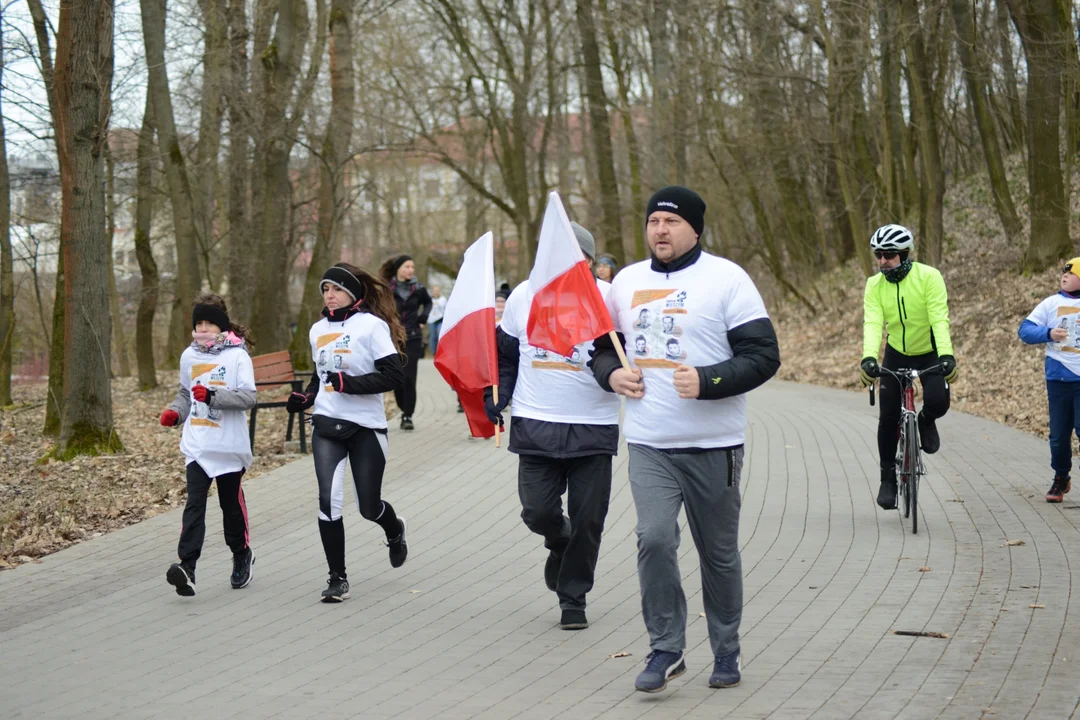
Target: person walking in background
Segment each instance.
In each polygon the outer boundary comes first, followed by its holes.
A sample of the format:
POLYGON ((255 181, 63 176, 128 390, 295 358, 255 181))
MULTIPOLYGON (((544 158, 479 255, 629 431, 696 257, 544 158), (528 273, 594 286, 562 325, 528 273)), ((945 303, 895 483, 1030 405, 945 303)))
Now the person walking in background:
POLYGON ((509 283, 502 283, 496 292, 495 301, 495 321, 497 325, 501 322, 507 301, 512 291, 509 283))
POLYGON ((178 595, 188 597, 196 595, 195 569, 204 543, 206 505, 211 484, 217 481, 219 502, 222 509, 225 539, 233 554, 232 588, 245 588, 251 581, 254 555, 249 545, 249 521, 241 480, 253 460, 245 414, 257 402, 254 369, 246 348, 251 342, 248 331, 243 326, 230 322, 224 300, 215 294, 205 294, 196 299, 192 310, 193 343, 181 354, 179 388, 175 399, 160 416, 160 424, 166 427, 183 426, 180 448, 186 459, 187 497, 178 549, 179 563, 172 564, 166 574, 167 582, 174 586, 178 595))
POLYGON ((342 518, 346 462, 351 466, 357 506, 362 517, 381 526, 385 534, 392 568, 403 566, 408 554, 406 522, 381 495, 382 481, 388 454, 387 425, 382 393, 400 387, 405 377, 402 356, 405 339, 390 288, 379 279, 348 263, 339 263, 325 271, 319 285, 325 304, 322 318, 310 328, 309 339, 313 359, 320 359, 305 392, 290 394, 287 411, 298 414, 313 406, 312 450, 319 492, 319 529, 330 575, 321 601, 334 604, 350 597, 346 571, 344 526, 342 518), (335 361, 322 361, 321 350, 329 349, 335 361))
MULTIPOLYGON (((594 343, 579 344, 566 358, 529 345, 527 330, 532 294, 527 280, 512 291, 497 333, 499 376, 498 398, 491 387, 484 392, 487 417, 500 428, 503 424, 502 411, 513 401, 508 450, 518 455, 518 484, 522 520, 531 531, 543 537, 548 554, 544 570, 545 584, 557 595, 561 611, 560 627, 565 630, 587 629, 586 594, 591 591, 610 497, 613 457, 618 453, 620 398, 603 391, 585 370, 584 360, 594 343), (568 514, 564 514, 562 496, 566 492, 568 514)), ((596 249, 593 235, 577 223, 570 224, 583 254, 591 261, 596 249)), ((598 280, 599 293, 605 297, 611 285, 598 280)))
POLYGON ((409 255, 402 254, 388 260, 380 267, 380 275, 392 290, 401 324, 404 328, 406 361, 404 383, 395 392, 395 399, 401 414, 400 428, 409 432, 414 429, 413 417, 417 398, 416 390, 418 362, 423 355, 423 331, 421 326, 427 323, 433 301, 427 291, 415 278, 415 263, 409 255))
POLYGON ((611 283, 618 270, 614 257, 606 253, 598 256, 595 262, 595 273, 598 279, 605 281, 603 282, 611 283))
POLYGON ((1019 336, 1025 343, 1046 345, 1044 366, 1049 414, 1049 438, 1051 466, 1055 474, 1045 498, 1047 503, 1060 503, 1071 489, 1072 437, 1074 430, 1080 429, 1080 355, 1077 347, 1080 342, 1080 327, 1077 322, 1080 317, 1080 258, 1074 258, 1066 262, 1059 278, 1058 292, 1042 301, 1019 326, 1019 336))
POLYGON ((432 359, 437 351, 438 341, 441 330, 443 316, 444 316, 447 298, 442 297, 440 286, 434 285, 431 290, 432 306, 428 315, 427 326, 429 334, 429 343, 432 359))

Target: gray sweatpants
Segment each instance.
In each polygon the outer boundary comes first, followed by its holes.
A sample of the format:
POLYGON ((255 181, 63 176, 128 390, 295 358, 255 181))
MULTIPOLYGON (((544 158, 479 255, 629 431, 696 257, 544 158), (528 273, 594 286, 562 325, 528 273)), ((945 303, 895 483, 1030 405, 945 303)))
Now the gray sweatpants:
POLYGON ((679 652, 686 648, 687 605, 678 565, 679 530, 678 519, 680 508, 685 506, 689 528, 699 553, 704 605, 713 654, 716 658, 739 649, 739 631, 743 601, 743 582, 738 537, 741 502, 739 484, 744 448, 708 450, 697 452, 665 451, 631 443, 629 447, 629 476, 637 513, 638 567, 643 615, 652 650, 679 652))

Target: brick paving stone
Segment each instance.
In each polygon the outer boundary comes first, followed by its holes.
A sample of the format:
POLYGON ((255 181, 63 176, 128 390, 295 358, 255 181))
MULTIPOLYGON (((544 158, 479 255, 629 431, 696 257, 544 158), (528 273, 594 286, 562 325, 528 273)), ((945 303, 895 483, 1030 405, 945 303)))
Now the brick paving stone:
POLYGON ((690 609, 686 672, 658 696, 635 693, 632 685, 648 651, 638 596, 634 507, 628 487, 625 447, 614 463, 615 479, 594 590, 589 597, 590 629, 571 633, 558 629, 558 605, 541 580, 546 551, 519 521, 515 457, 490 442, 470 440, 453 397, 426 360, 421 367, 417 430, 406 434, 392 425, 384 495, 410 522, 410 559, 402 569, 390 569, 380 530, 348 506, 345 517, 352 599, 334 607, 317 602, 327 576, 316 525, 315 480, 309 457, 246 483, 256 561, 254 583, 242 592, 229 588, 230 556, 220 537, 220 509, 210 503, 206 547, 198 570, 199 596, 178 598, 162 578, 175 553, 180 510, 154 518, 0 574, 0 718, 395 718, 605 718, 880 718, 1071 717, 1080 703, 1073 669, 1080 661, 1080 597, 1072 595, 1073 561, 1080 556, 1080 507, 1069 495, 1061 506, 1044 503, 1048 458, 1045 442, 988 421, 953 412, 940 422, 944 448, 926 460, 930 474, 921 487, 919 535, 899 514, 876 509, 876 412, 860 394, 773 382, 751 395, 740 536, 744 566, 743 683, 734 689, 709 690, 711 664, 696 555, 684 518, 680 562, 690 609), (946 632, 949 639, 897 637, 896 629, 946 632))

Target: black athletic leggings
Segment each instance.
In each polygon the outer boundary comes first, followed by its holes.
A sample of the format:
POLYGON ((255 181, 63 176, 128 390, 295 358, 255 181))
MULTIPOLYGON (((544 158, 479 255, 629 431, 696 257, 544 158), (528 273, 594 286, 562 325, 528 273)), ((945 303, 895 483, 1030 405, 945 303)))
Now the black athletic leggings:
POLYGON ((424 347, 422 337, 417 337, 407 341, 406 348, 405 382, 400 388, 394 391, 395 399, 403 417, 410 417, 414 414, 417 398, 417 387, 418 361, 423 355, 424 347))
MULTIPOLYGON (((889 374, 882 373, 880 380, 880 408, 878 432, 879 456, 882 470, 894 467, 898 440, 897 428, 901 415, 901 394, 899 382, 889 374)), ((944 377, 937 372, 919 378, 922 383, 922 414, 934 421, 946 414, 950 406, 950 392, 944 377)), ((905 356, 887 345, 882 365, 890 370, 909 369, 924 369, 939 363, 938 354, 934 352, 913 356, 905 356)))
POLYGON ((330 572, 345 577, 345 552, 343 523, 341 519, 344 499, 344 487, 347 464, 351 468, 358 509, 363 518, 380 524, 388 539, 399 537, 402 527, 392 506, 381 499, 381 487, 388 449, 386 432, 362 427, 345 441, 334 440, 313 432, 312 448, 319 491, 319 518, 320 532, 330 572))

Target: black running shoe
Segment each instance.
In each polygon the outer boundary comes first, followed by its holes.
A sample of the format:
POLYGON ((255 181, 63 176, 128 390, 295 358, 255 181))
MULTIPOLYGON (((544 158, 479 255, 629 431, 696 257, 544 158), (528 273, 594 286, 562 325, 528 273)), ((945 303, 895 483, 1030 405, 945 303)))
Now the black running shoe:
POLYGON ((560 628, 564 630, 579 630, 588 628, 588 621, 584 609, 563 609, 561 615, 560 628))
POLYGON ((410 431, 414 430, 414 425, 411 416, 406 416, 402 418, 401 425, 402 430, 410 431))
POLYGON ((254 554, 250 548, 246 548, 243 552, 233 555, 233 569, 231 577, 231 584, 233 589, 240 589, 246 587, 251 581, 253 577, 253 573, 252 568, 255 558, 254 554))
POLYGON ((881 470, 881 480, 877 499, 877 503, 883 510, 892 510, 897 508, 897 481, 894 467, 886 470, 881 470))
POLYGON ((338 603, 349 597, 349 584, 346 578, 341 577, 332 572, 327 582, 328 588, 322 592, 321 596, 324 603, 338 603))
POLYGON ((935 421, 925 417, 923 412, 920 412, 917 419, 921 449, 928 454, 935 454, 940 448, 940 438, 935 421))
POLYGON ((407 535, 407 522, 404 517, 398 516, 401 526, 401 534, 395 538, 391 539, 386 543, 389 549, 389 556, 392 567, 397 568, 401 567, 406 561, 408 554, 407 535))
POLYGON ((174 563, 169 568, 166 575, 167 582, 175 587, 177 594, 184 597, 190 597, 196 595, 196 587, 195 572, 193 568, 187 567, 179 563, 174 563))
POLYGON ((1063 502, 1064 497, 1071 489, 1071 481, 1069 477, 1062 477, 1056 474, 1050 488, 1045 497, 1047 503, 1059 503, 1063 502))

